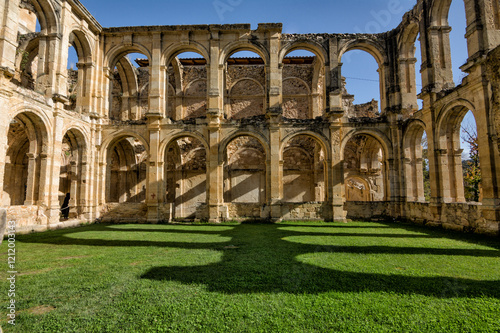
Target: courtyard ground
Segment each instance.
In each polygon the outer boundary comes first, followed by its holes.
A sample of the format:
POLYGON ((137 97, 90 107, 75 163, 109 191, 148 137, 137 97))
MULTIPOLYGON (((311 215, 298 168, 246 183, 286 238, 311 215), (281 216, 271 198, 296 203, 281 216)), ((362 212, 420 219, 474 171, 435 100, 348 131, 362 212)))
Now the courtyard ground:
MULTIPOLYGON (((453 233, 400 224, 367 222, 336 224, 312 222, 289 222, 280 224, 164 225, 115 225, 97 224, 77 228, 20 236, 16 240, 16 326, 9 325, 4 314, 0 319, 0 324, 6 332, 340 332, 498 332, 500 328, 500 239, 453 233)), ((0 247, 1 313, 5 313, 10 300, 8 292, 7 242, 0 247)))

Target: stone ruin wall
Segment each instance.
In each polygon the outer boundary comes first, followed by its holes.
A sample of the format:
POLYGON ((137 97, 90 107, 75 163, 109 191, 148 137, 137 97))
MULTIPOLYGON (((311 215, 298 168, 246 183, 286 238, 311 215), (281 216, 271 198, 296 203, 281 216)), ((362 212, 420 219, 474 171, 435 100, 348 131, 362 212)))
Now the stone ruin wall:
POLYGON ((348 218, 397 218, 449 229, 498 234, 500 224, 499 173, 496 166, 500 165, 499 68, 500 23, 495 18, 497 8, 488 0, 472 7, 472 0, 465 0, 469 58, 462 68, 467 77, 455 88, 446 47, 449 30, 445 18, 449 0, 418 0, 394 30, 380 34, 283 34, 281 24, 260 24, 255 31, 243 24, 227 25, 103 28, 78 1, 69 0, 66 7, 54 0, 31 0, 1 8, 7 18, 19 16, 19 20, 0 21, 7 28, 0 31, 0 128, 7 134, 1 143, 0 176, 3 206, 8 207, 8 213, 25 231, 69 226, 80 221, 137 222, 158 222, 179 219, 218 221, 232 219, 305 219, 344 220, 348 218), (473 110, 480 135, 481 166, 484 178, 482 204, 464 203, 460 181, 462 168, 454 130, 465 109, 473 110), (372 54, 379 64, 381 95, 367 103, 355 106, 342 78, 341 61, 343 53, 357 48, 372 54), (431 171, 431 202, 424 202, 419 167, 423 162, 419 136, 425 128, 428 135, 431 171), (228 61, 231 52, 243 49, 257 52, 263 56, 261 64, 244 64, 228 61), (196 52, 210 59, 209 50, 221 58, 193 64, 174 57, 179 51, 196 52), (317 55, 301 64, 280 57, 297 48, 310 50, 317 55), (114 57, 146 50, 152 57, 137 68, 128 61, 114 57), (45 31, 35 32, 33 22, 37 8, 55 8, 58 14, 43 13, 45 31), (79 57, 78 70, 66 70, 67 42, 75 46, 79 57), (72 193, 70 221, 60 221, 59 210, 64 193, 72 193), (425 67, 414 69, 414 40, 420 32, 425 67), (411 81, 421 72, 424 86, 419 92, 411 81), (425 106, 418 111, 417 94, 425 106))

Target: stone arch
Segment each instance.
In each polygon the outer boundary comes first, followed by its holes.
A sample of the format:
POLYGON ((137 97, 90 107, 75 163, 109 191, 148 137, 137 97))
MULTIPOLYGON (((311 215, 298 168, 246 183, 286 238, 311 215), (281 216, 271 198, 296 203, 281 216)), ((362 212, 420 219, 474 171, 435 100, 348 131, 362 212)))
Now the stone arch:
POLYGON ((114 139, 108 147, 106 158, 106 197, 106 202, 111 203, 143 203, 146 198, 147 161, 149 156, 147 148, 137 136, 132 136, 120 135, 114 139))
POLYGON ((42 34, 51 34, 60 32, 60 23, 59 18, 53 5, 51 1, 47 0, 30 0, 31 4, 34 6, 35 10, 40 26, 42 34))
MULTIPOLYGON (((432 26, 448 26, 448 15, 452 0, 434 0, 431 6, 429 14, 430 16, 430 22, 432 26)), ((464 0, 457 0, 462 1, 464 0)))
POLYGON ((62 209, 64 204, 65 196, 69 193, 69 202, 67 203, 69 208, 68 217, 73 218, 81 217, 85 213, 87 198, 87 189, 85 185, 89 183, 87 178, 89 169, 88 162, 89 162, 87 152, 88 147, 86 135, 79 129, 75 127, 71 127, 63 133, 66 133, 63 137, 61 163, 59 181, 59 204, 62 209))
POLYGON ((152 56, 150 50, 146 47, 137 43, 132 44, 134 45, 128 46, 118 45, 112 48, 104 54, 104 60, 105 68, 113 69, 120 60, 122 58, 131 53, 137 53, 144 54, 148 59, 149 63, 151 63, 152 56))
POLYGON ((330 150, 326 148, 329 147, 329 140, 321 134, 316 132, 310 131, 298 131, 300 132, 295 132, 288 135, 284 137, 281 143, 280 148, 280 160, 283 160, 283 153, 284 149, 290 140, 291 140, 295 137, 300 136, 309 136, 318 141, 325 154, 325 158, 326 160, 330 160, 331 159, 331 155, 330 150))
POLYGON ((225 65, 227 61, 231 55, 237 52, 244 51, 249 51, 254 52, 260 56, 263 60, 266 67, 269 63, 269 53, 265 46, 259 43, 252 43, 240 41, 236 41, 228 44, 221 50, 219 58, 219 65, 225 65))
MULTIPOLYGON (((442 129, 444 125, 445 126, 450 124, 446 123, 452 119, 449 118, 451 110, 458 108, 462 108, 470 110, 476 117, 476 109, 473 103, 468 100, 462 98, 458 98, 448 103, 443 107, 442 107, 438 115, 436 123, 438 129, 442 129)), ((456 126, 457 119, 454 119, 453 126, 456 126)))
POLYGON ((388 56, 387 56, 385 48, 377 42, 371 40, 365 39, 355 39, 344 42, 340 49, 338 56, 338 60, 341 64, 343 55, 349 51, 354 50, 359 50, 364 51, 368 53, 373 57, 374 57, 380 67, 387 63, 388 56))
POLYGON ((444 202, 465 202, 464 186, 463 181, 462 154, 463 150, 460 143, 460 127, 463 119, 469 110, 475 115, 475 109, 473 104, 466 100, 462 99, 457 99, 442 108, 437 121, 435 131, 436 135, 435 144, 437 147, 437 154, 441 191, 444 202))
POLYGON ((241 82, 246 80, 251 81, 259 87, 260 92, 264 93, 264 88, 261 84, 261 83, 256 80, 252 78, 248 78, 244 77, 246 78, 242 78, 235 81, 229 89, 230 94, 232 94, 235 87, 236 86, 241 83, 241 82))
POLYGON ((161 141, 159 148, 159 156, 165 156, 166 152, 168 146, 175 141, 179 140, 178 139, 187 137, 192 138, 200 142, 203 146, 206 151, 208 151, 209 147, 208 143, 205 138, 201 133, 195 132, 189 132, 183 131, 168 137, 161 141))
POLYGON ((387 106, 386 88, 388 85, 387 79, 388 71, 387 65, 388 63, 388 56, 386 51, 384 47, 377 42, 371 40, 365 39, 355 39, 344 42, 345 43, 340 48, 338 59, 339 63, 342 63, 342 58, 346 52, 354 50, 360 50, 366 52, 372 56, 376 61, 379 67, 378 71, 379 73, 380 106, 383 113, 387 106))
POLYGON ((326 93, 327 85, 327 78, 329 53, 325 51, 323 46, 313 41, 298 40, 285 45, 280 52, 280 62, 282 65, 282 85, 283 95, 285 96, 284 85, 285 80, 291 78, 298 78, 296 74, 290 75, 286 72, 294 69, 294 66, 302 66, 299 64, 284 64, 286 57, 291 51, 304 50, 313 53, 315 58, 312 64, 312 79, 307 82, 302 79, 306 84, 309 89, 309 97, 284 97, 282 102, 284 113, 290 113, 286 118, 312 119, 323 115, 327 103, 328 97, 326 93))
POLYGON ((327 159, 328 153, 322 142, 317 136, 309 134, 299 133, 286 139, 282 145, 282 149, 280 162, 281 172, 283 176, 283 192, 281 195, 283 202, 299 203, 300 202, 322 202, 326 200, 327 196, 327 159))
POLYGON ((188 96, 190 96, 195 95, 192 88, 195 84, 199 84, 200 80, 202 83, 203 81, 206 87, 207 81, 206 79, 196 79, 196 80, 189 82, 184 89, 184 94, 188 96))
POLYGON ((369 181, 371 192, 370 200, 375 201, 384 201, 390 198, 391 193, 395 193, 395 189, 389 187, 395 182, 390 182, 390 177, 396 176, 392 171, 394 168, 394 162, 388 155, 384 142, 380 135, 376 135, 373 131, 354 130, 347 134, 342 144, 341 157, 344 168, 344 179, 354 176, 362 177, 369 181))
POLYGON ((22 115, 31 120, 33 124, 33 132, 36 130, 39 136, 46 144, 44 148, 43 152, 48 152, 49 147, 51 147, 52 143, 52 136, 49 134, 52 133, 52 123, 46 113, 39 109, 32 106, 28 106, 23 104, 18 104, 20 105, 14 106, 14 111, 10 114, 11 119, 13 119, 20 115, 22 115))
POLYGON ((194 41, 190 41, 190 44, 186 45, 187 44, 175 44, 171 45, 165 49, 162 53, 161 63, 168 65, 172 63, 176 59, 179 54, 187 52, 192 52, 197 53, 204 58, 208 66, 210 63, 210 55, 208 50, 203 45, 199 43, 194 41))
POLYGON ((46 173, 48 169, 51 143, 48 135, 49 129, 43 118, 33 110, 21 109, 13 114, 9 125, 7 129, 7 143, 6 155, 4 159, 2 205, 6 206, 13 205, 33 205, 44 202, 45 203, 48 199, 43 195, 46 190, 46 173))
POLYGON ((284 118, 301 119, 309 119, 314 118, 312 112, 313 112, 312 103, 311 90, 308 84, 300 78, 294 77, 283 78, 282 85, 283 102, 282 105, 284 118), (296 82, 297 84, 290 86, 290 82, 296 82))
POLYGON ((405 25, 398 42, 399 46, 399 60, 398 67, 401 90, 402 105, 403 109, 409 110, 411 114, 418 109, 417 94, 417 87, 416 83, 417 79, 417 72, 419 72, 415 66, 417 61, 416 56, 417 51, 415 46, 419 32, 420 26, 418 21, 414 20, 405 25))
POLYGON ((294 80, 298 81, 302 85, 305 87, 306 92, 304 93, 309 94, 311 93, 311 90, 307 83, 308 82, 306 82, 300 78, 294 77, 290 77, 286 78, 282 81, 294 80))
MULTIPOLYGON (((224 196, 224 202, 239 205, 260 205, 266 202, 266 185, 267 155, 266 148, 256 136, 244 135, 236 135, 229 140, 223 150, 224 180, 223 190, 224 196)), ((260 217, 260 209, 258 209, 259 214, 255 216, 249 213, 244 214, 246 217, 260 217)), ((258 206, 254 206, 252 210, 257 209, 258 206)))
POLYGON ((306 50, 311 52, 315 54, 320 60, 323 65, 327 63, 329 58, 329 54, 327 50, 320 44, 313 41, 307 40, 300 40, 296 41, 289 42, 283 45, 280 51, 279 56, 279 62, 282 63, 287 54, 293 51, 298 50, 306 50))
POLYGON ((207 198, 207 169, 208 147, 204 139, 190 133, 179 133, 165 142, 164 161, 165 168, 164 173, 163 192, 165 196, 164 201, 168 204, 171 218, 193 219, 199 216, 199 212, 200 206, 206 204, 207 198))
POLYGON ((371 194, 371 189, 370 184, 364 177, 360 176, 350 176, 345 179, 345 191, 346 201, 358 201, 367 202, 372 201, 371 194))
POLYGON ((218 154, 219 160, 219 164, 223 163, 224 159, 224 153, 226 150, 229 143, 235 139, 241 136, 247 136, 252 137, 258 141, 264 149, 266 156, 270 156, 270 150, 269 143, 265 136, 261 133, 257 131, 252 132, 248 131, 235 131, 222 139, 219 145, 219 150, 218 154))
POLYGON ((148 140, 138 133, 131 131, 122 130, 117 132, 105 139, 101 145, 100 150, 100 163, 106 163, 108 157, 107 153, 110 147, 111 147, 119 141, 128 137, 131 137, 138 140, 145 147, 145 151, 149 152, 150 150, 148 140))
POLYGON ((37 68, 38 70, 38 58, 39 52, 40 38, 41 37, 37 36, 24 43, 20 43, 16 57, 16 67, 19 71, 18 77, 17 74, 15 78, 19 84, 25 88, 32 90, 35 90, 35 87, 38 75, 37 68))
POLYGON ((390 139, 382 131, 375 129, 361 128, 359 129, 353 129, 348 132, 344 137, 341 144, 341 159, 345 158, 344 157, 344 150, 346 145, 349 140, 355 136, 360 135, 367 135, 372 137, 380 143, 383 149, 384 156, 388 159, 393 159, 393 146, 390 139))
POLYGON ((265 89, 260 82, 252 78, 244 77, 235 81, 229 89, 229 104, 227 112, 227 117, 231 119, 239 119, 262 115, 264 114, 265 98, 265 89))
POLYGON ((406 128, 403 135, 404 171, 404 177, 406 192, 406 200, 409 202, 426 202, 425 194, 423 168, 424 148, 422 145, 422 138, 426 131, 426 127, 424 122, 420 120, 413 120, 406 128))
MULTIPOLYGON (((83 107, 83 103, 82 99, 88 96, 90 89, 89 79, 92 74, 92 54, 92 48, 85 33, 77 28, 75 28, 69 35, 69 42, 74 48, 78 57, 77 70, 67 69, 67 95, 69 99, 69 104, 64 106, 68 110, 74 110, 81 113, 83 107), (76 75, 76 81, 75 78, 75 73, 76 75)), ((69 60, 69 55, 67 60, 69 60)))
POLYGON ((196 80, 189 82, 186 86, 184 90, 184 99, 183 112, 182 119, 198 118, 206 116, 207 102, 207 79, 196 79, 196 80))
MULTIPOLYGON (((452 30, 448 19, 452 0, 435 0, 431 2, 430 7, 427 13, 428 25, 426 52, 424 61, 428 64, 428 68, 432 68, 431 72, 432 76, 428 85, 435 86, 437 90, 446 89, 453 89, 456 85, 453 79, 459 79, 454 77, 451 54, 457 51, 450 42, 450 33, 452 30)), ((463 9, 466 20, 464 30, 465 38, 467 42, 467 46, 460 47, 466 55, 466 58, 470 58, 476 52, 481 52, 483 41, 481 36, 473 33, 473 29, 467 29, 475 24, 479 25, 484 24, 476 13, 477 8, 473 6, 468 10, 463 9)), ((453 0, 460 1, 465 5, 465 0, 453 0)), ((466 72, 460 71, 462 74, 466 72)))
POLYGON ((88 63, 92 61, 93 49, 88 37, 86 33, 77 27, 76 27, 71 30, 69 37, 69 43, 74 46, 78 56, 79 60, 85 62, 83 63, 88 63))
POLYGON ((135 68, 127 57, 121 57, 116 64, 117 73, 112 71, 110 73, 109 113, 109 118, 115 120, 135 120, 139 119, 140 113, 137 99, 139 92, 138 81, 135 68))

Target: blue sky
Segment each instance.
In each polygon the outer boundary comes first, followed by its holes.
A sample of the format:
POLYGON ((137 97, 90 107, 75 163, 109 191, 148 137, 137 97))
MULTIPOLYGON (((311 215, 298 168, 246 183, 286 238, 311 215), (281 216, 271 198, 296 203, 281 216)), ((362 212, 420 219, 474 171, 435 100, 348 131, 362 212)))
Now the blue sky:
MULTIPOLYGON (((172 1, 150 0, 135 1, 127 0, 80 0, 104 27, 152 25, 210 24, 249 23, 255 29, 258 23, 271 22, 282 22, 284 33, 308 33, 383 32, 393 29, 399 24, 404 13, 415 5, 416 0, 347 0, 308 0, 275 0, 271 1, 253 0, 200 0, 172 1)), ((379 99, 377 66, 375 60, 365 52, 354 51, 344 62, 343 75, 347 77, 348 91, 356 95, 356 103, 368 102, 373 98, 379 99)), ((459 80, 462 75, 458 68, 466 60, 466 46, 463 37, 465 33, 465 18, 463 2, 454 0, 450 14, 450 23, 453 28, 452 35, 452 49, 454 55, 455 81, 459 80)), ((418 50, 416 56, 420 58, 418 50)))
MULTIPOLYGON (((415 6, 416 0, 299 0, 267 0, 190 0, 180 1, 144 0, 140 1, 122 0, 81 0, 82 4, 90 11, 103 27, 151 25, 229 24, 234 23, 250 23, 254 30, 258 23, 275 22, 283 23, 283 33, 373 33, 389 31, 399 24, 404 13, 415 6)), ((352 51, 348 58, 344 58, 342 72, 347 79, 347 88, 356 98, 355 103, 369 102, 372 98, 379 99, 377 64, 371 56, 361 51, 352 51)), ((464 63, 467 57, 466 45, 464 37, 466 25, 463 0, 453 0, 449 18, 452 27, 451 40, 455 83, 459 83, 463 75, 458 68, 464 63)), ((417 50, 417 90, 421 87, 419 69, 421 64, 419 50, 417 50)))

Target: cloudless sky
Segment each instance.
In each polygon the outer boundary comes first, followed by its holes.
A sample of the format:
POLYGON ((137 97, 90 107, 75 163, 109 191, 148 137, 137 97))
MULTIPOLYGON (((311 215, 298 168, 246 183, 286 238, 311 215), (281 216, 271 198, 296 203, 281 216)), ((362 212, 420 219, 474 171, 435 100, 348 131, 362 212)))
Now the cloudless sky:
MULTIPOLYGON (((249 23, 254 30, 258 23, 283 23, 283 33, 376 33, 388 31, 398 26, 404 13, 414 7, 416 0, 269 0, 174 0, 80 0, 103 27, 139 26, 146 25, 179 25, 249 23)), ((379 90, 377 64, 371 56, 361 51, 352 51, 348 57, 343 59, 342 75, 347 77, 347 88, 356 98, 355 103, 367 102, 374 98, 379 101, 379 90)), ((453 29, 450 35, 454 73, 454 81, 459 84, 464 75, 458 68, 465 63, 467 56, 466 42, 464 38, 466 26, 463 0, 453 0, 449 16, 450 25, 453 29)), ((417 49, 417 91, 421 90, 420 69, 420 50, 417 49)))

